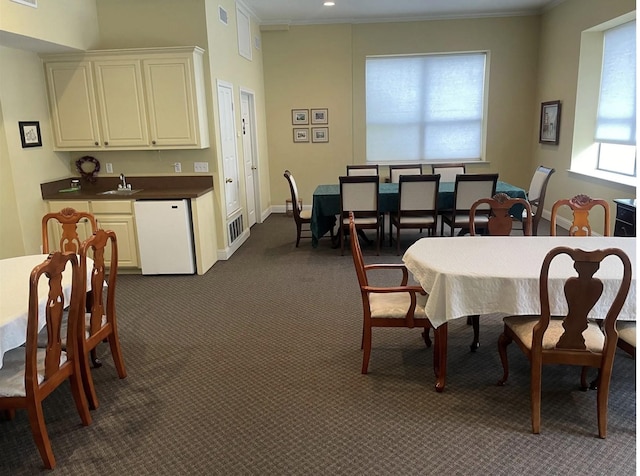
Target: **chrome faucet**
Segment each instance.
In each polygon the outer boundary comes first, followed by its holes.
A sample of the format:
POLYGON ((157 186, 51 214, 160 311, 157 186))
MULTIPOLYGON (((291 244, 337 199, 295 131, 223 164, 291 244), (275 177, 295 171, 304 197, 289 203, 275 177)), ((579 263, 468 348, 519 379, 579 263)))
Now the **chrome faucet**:
POLYGON ((121 182, 118 186, 118 188, 124 189, 128 189, 125 176, 122 172, 119 177, 119 178, 121 182))

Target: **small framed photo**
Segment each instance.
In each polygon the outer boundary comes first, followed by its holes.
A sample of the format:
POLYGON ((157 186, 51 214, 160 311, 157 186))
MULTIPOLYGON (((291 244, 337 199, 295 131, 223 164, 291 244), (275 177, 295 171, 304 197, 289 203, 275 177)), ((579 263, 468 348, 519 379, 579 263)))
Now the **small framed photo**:
POLYGON ((19 128, 22 146, 22 148, 34 147, 38 147, 42 146, 42 142, 40 128, 38 121, 19 121, 19 128))
POLYGON ((294 128, 293 131, 293 142, 296 143, 305 142, 309 142, 309 128, 294 128))
POLYGON ((311 109, 311 124, 328 124, 328 109, 311 109))
POLYGON ((543 102, 541 106, 540 131, 539 142, 544 143, 557 145, 559 142, 559 133, 560 121, 561 105, 559 100, 555 101, 543 102))
POLYGON ((309 109, 292 109, 292 125, 305 125, 309 124, 309 109))
POLYGON ((329 142, 329 138, 328 127, 317 127, 311 129, 312 138, 312 142, 317 143, 325 142, 329 142))

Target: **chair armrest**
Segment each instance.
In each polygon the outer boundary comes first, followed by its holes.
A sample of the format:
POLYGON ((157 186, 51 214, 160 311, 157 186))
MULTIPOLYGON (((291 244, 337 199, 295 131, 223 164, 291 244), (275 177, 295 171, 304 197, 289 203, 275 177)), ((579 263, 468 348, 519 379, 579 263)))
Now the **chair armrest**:
POLYGON ((402 271, 402 276, 401 285, 406 286, 408 282, 408 271, 405 265, 401 264, 396 264, 386 263, 384 264, 372 264, 364 266, 365 273, 370 270, 398 270, 402 271))
POLYGON ((390 293, 405 292, 414 294, 427 295, 426 291, 419 286, 406 286, 402 286, 388 287, 364 286, 363 285, 362 290, 373 293, 390 293))

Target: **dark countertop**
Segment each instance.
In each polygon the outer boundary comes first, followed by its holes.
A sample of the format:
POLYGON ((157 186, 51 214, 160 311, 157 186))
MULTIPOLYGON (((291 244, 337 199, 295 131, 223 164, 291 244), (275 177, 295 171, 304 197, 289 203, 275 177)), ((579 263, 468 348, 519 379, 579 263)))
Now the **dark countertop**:
POLYGON ((43 200, 122 200, 169 199, 189 199, 198 197, 213 190, 213 176, 167 176, 141 177, 131 176, 126 179, 131 185, 133 190, 141 190, 132 194, 99 194, 105 191, 117 189, 120 182, 119 177, 98 177, 94 183, 79 177, 71 177, 41 184, 41 191, 43 200), (81 183, 81 189, 76 191, 64 192, 59 191, 71 188, 71 179, 79 179, 81 183))

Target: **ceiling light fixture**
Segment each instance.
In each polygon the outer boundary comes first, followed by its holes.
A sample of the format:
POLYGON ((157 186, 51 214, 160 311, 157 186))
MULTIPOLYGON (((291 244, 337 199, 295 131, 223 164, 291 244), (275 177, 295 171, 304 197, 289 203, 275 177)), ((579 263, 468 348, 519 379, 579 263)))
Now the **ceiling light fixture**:
POLYGON ((325 6, 334 6, 335 4, 335 2, 331 1, 326 1, 322 4, 325 6))

